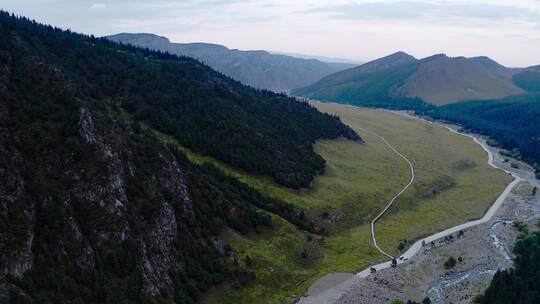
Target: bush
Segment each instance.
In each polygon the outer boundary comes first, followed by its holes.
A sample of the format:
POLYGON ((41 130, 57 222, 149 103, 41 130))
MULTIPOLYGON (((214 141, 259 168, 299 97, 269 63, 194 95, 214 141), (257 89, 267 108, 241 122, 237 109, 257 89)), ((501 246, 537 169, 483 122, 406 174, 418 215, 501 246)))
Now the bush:
POLYGON ((527 224, 521 221, 514 221, 512 225, 516 230, 524 234, 528 234, 529 230, 527 224))
POLYGON ((444 266, 446 269, 450 269, 454 267, 457 263, 457 262, 455 258, 451 256, 451 258, 450 256, 446 262, 445 260, 444 266))

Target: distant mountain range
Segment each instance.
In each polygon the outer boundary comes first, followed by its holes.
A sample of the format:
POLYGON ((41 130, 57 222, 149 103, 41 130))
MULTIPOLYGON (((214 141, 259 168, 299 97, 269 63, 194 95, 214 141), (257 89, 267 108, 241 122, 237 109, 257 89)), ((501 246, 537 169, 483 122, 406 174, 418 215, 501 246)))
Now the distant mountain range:
POLYGON ((305 59, 315 59, 323 62, 336 63, 346 63, 351 64, 356 66, 365 63, 365 61, 360 61, 342 58, 338 58, 322 56, 296 53, 286 52, 272 51, 268 51, 272 54, 275 54, 288 56, 293 57, 305 59))
POLYGON ((122 33, 106 37, 110 40, 167 52, 174 54, 196 58, 218 71, 243 83, 256 88, 262 88, 280 92, 287 92, 292 89, 313 83, 330 74, 356 66, 350 63, 325 62, 314 59, 304 59, 286 55, 274 54, 260 50, 246 51, 231 49, 221 45, 204 43, 173 43, 168 38, 151 34, 140 34, 122 33))
POLYGON ((525 94, 531 91, 540 90, 540 67, 520 68, 507 68, 487 57, 449 57, 443 54, 439 54, 422 59, 417 59, 410 55, 403 52, 399 52, 353 68, 341 71, 327 76, 314 84, 293 90, 294 95, 329 101, 342 102, 370 106, 377 106, 415 108, 424 103, 441 105, 468 100, 480 100, 497 99, 515 95, 525 94))

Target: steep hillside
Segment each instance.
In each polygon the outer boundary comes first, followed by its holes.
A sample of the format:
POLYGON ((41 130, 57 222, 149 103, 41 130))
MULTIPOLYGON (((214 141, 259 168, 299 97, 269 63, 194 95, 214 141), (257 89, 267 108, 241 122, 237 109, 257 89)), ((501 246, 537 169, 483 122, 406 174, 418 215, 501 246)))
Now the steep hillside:
POLYGON ((220 45, 201 43, 171 43, 167 38, 151 34, 135 34, 124 33, 106 37, 110 40, 167 52, 174 54, 196 58, 215 69, 243 83, 254 87, 267 89, 278 92, 286 91, 315 82, 325 76, 355 65, 347 63, 335 63, 323 62, 313 59, 303 59, 284 55, 274 54, 264 51, 248 51, 232 50, 220 45))
POLYGON ((336 118, 319 112, 309 105, 284 96, 248 88, 218 73, 190 58, 154 52, 127 46, 123 47, 107 40, 89 38, 61 33, 41 31, 29 32, 18 46, 21 52, 27 51, 32 55, 40 56, 64 71, 86 93, 96 99, 107 100, 123 108, 138 120, 143 121, 163 132, 174 136, 184 145, 198 152, 210 155, 249 172, 270 175, 278 182, 293 188, 308 187, 315 174, 324 170, 324 160, 313 152, 312 145, 316 139, 344 136, 354 139, 359 137, 336 118))
POLYGON ((515 74, 512 79, 515 84, 519 87, 527 91, 532 92, 540 92, 540 66, 534 66, 522 70, 515 74))
POLYGON ((439 105, 451 103, 464 100, 474 100, 495 99, 523 93, 525 92, 516 86, 512 81, 513 70, 505 68, 494 61, 486 57, 479 57, 469 58, 461 57, 451 58, 444 55, 437 55, 421 60, 418 70, 409 78, 403 86, 396 90, 396 94, 411 97, 417 97, 434 104, 439 105))
MULTIPOLYGON (((361 82, 374 73, 397 66, 413 63, 417 59, 403 52, 399 52, 353 68, 338 72, 328 76, 311 85, 293 90, 293 93, 298 95, 317 94, 326 94, 330 95, 331 93, 325 91, 332 91, 332 87, 344 87, 348 85, 353 85, 354 82, 361 82)), ((335 94, 338 94, 337 89, 335 94)))
POLYGON ((346 103, 357 105, 380 107, 415 109, 424 106, 424 102, 417 98, 409 98, 392 93, 396 90, 395 89, 403 85, 406 81, 418 68, 418 61, 413 57, 403 52, 399 52, 367 63, 363 65, 327 76, 318 82, 310 86, 292 90, 293 94, 323 101, 330 101, 346 103))
MULTIPOLYGON (((271 224, 270 212, 304 229, 317 232, 301 210, 281 201, 265 197, 253 189, 209 165, 199 166, 191 163, 174 147, 159 140, 150 128, 155 128, 176 138, 183 144, 213 154, 247 170, 262 172, 275 166, 296 173, 317 172, 324 168, 324 161, 312 151, 311 144, 315 139, 342 136, 359 139, 357 135, 332 116, 324 115, 307 105, 280 95, 250 89, 213 71, 192 59, 121 46, 106 40, 75 34, 0 12, 0 176, 0 303, 191 303, 212 285, 227 282, 231 288, 252 280, 254 276, 237 265, 240 254, 218 238, 222 228, 229 227, 243 234, 271 224)), ((288 177, 283 171, 275 177, 288 185, 288 177)))
POLYGON ((293 94, 323 100, 349 103, 368 106, 378 106, 404 108, 424 107, 420 101, 440 105, 465 100, 495 99, 525 93, 525 91, 514 83, 513 76, 521 71, 517 69, 510 69, 500 65, 487 57, 479 57, 469 58, 461 57, 451 58, 444 55, 436 55, 419 60, 400 52, 365 64, 360 66, 333 74, 310 86, 293 90, 293 94))

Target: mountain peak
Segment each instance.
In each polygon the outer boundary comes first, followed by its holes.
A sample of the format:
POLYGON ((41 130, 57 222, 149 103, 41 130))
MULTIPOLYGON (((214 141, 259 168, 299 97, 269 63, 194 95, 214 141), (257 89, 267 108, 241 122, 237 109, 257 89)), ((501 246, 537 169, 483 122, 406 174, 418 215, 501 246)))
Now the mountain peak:
POLYGON ((371 74, 396 67, 403 65, 408 65, 417 61, 416 58, 402 51, 399 51, 386 56, 366 63, 359 66, 344 70, 330 75, 311 85, 293 90, 293 94, 313 97, 312 93, 330 87, 348 83, 353 83, 357 81, 360 81, 371 74))
POLYGON ((156 43, 156 42, 163 43, 170 43, 170 40, 166 37, 150 33, 121 33, 113 35, 107 36, 105 37, 108 39, 114 41, 119 41, 127 43, 131 43, 128 41, 142 41, 156 43))
POLYGON ((471 61, 475 63, 483 66, 489 68, 504 68, 504 66, 503 66, 494 60, 486 56, 477 56, 479 57, 474 57, 470 58, 471 61))
POLYGON ((439 54, 435 54, 422 59, 423 62, 428 61, 444 59, 449 59, 450 57, 443 53, 437 53, 439 54))
POLYGON ((377 59, 371 62, 377 61, 388 60, 404 60, 402 59, 409 60, 415 60, 417 59, 413 56, 403 51, 399 51, 394 53, 393 53, 384 57, 377 59))
POLYGON ((385 69, 391 67, 409 63, 417 61, 417 59, 411 55, 408 54, 402 51, 399 51, 378 59, 374 60, 363 65, 353 68, 358 71, 371 72, 385 69))
POLYGON ((396 52, 391 54, 386 57, 392 57, 390 56, 394 57, 396 56, 407 57, 413 57, 413 58, 415 57, 403 51, 398 51, 396 52))
POLYGON ((501 65, 492 59, 486 56, 468 57, 462 56, 454 57, 450 57, 445 54, 436 54, 422 59, 421 61, 425 63, 429 62, 433 62, 435 61, 440 63, 447 62, 448 64, 452 64, 452 62, 461 62, 464 64, 473 64, 485 69, 492 70, 506 70, 507 68, 501 65))

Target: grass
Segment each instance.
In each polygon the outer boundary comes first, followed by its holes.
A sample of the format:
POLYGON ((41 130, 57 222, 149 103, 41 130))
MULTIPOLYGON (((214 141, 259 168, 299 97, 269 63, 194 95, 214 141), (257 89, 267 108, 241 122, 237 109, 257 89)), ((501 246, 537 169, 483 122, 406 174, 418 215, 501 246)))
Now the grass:
MULTIPOLYGON (((240 252, 241 256, 249 255, 253 261, 253 265, 244 267, 256 273, 257 281, 237 291, 230 293, 222 287, 218 288, 207 294, 200 301, 204 303, 265 303, 259 301, 263 299, 269 303, 282 303, 287 296, 295 293, 297 288, 310 278, 315 276, 316 272, 313 268, 300 262, 300 252, 305 242, 307 233, 298 229, 279 217, 273 216, 274 227, 256 235, 241 235, 229 229, 222 235, 236 251, 240 252)), ((311 242, 320 242, 315 237, 311 242)))
POLYGON ((392 151, 388 150, 385 145, 377 141, 369 145, 356 143, 345 139, 327 140, 318 141, 315 146, 315 151, 326 159, 327 165, 325 173, 316 177, 312 189, 292 190, 275 183, 271 178, 251 174, 233 167, 208 156, 199 155, 180 145, 171 137, 161 133, 155 132, 165 141, 176 144, 187 156, 190 160, 196 163, 212 162, 225 172, 256 188, 266 194, 286 201, 302 208, 319 224, 331 230, 348 228, 370 220, 373 216, 388 199, 390 193, 408 177, 408 165, 396 159, 392 151), (322 216, 326 212, 337 218, 336 222, 329 224, 322 216))
POLYGON ((189 158, 196 162, 211 161, 227 172, 267 194, 288 201, 305 209, 312 218, 329 229, 330 235, 322 240, 320 236, 311 236, 311 242, 307 234, 274 215, 274 227, 260 234, 245 237, 228 230, 224 236, 236 250, 251 257, 255 263, 248 268, 258 276, 254 282, 238 290, 214 289, 204 296, 200 303, 274 303, 293 302, 293 296, 301 296, 315 280, 330 272, 348 272, 357 271, 385 259, 371 244, 369 222, 386 205, 388 200, 407 183, 410 177, 407 164, 376 137, 365 130, 369 130, 383 136, 413 163, 417 179, 413 185, 377 224, 376 229, 379 243, 386 251, 397 255, 399 242, 404 239, 413 240, 471 219, 480 217, 510 181, 510 177, 499 171, 488 167, 486 154, 478 145, 468 138, 450 133, 444 128, 378 110, 360 109, 334 104, 314 103, 320 110, 341 116, 342 120, 360 133, 366 143, 360 144, 340 139, 319 141, 315 146, 316 151, 327 160, 327 171, 316 178, 312 189, 303 191, 292 191, 276 184, 268 178, 247 174, 208 157, 201 156, 184 149, 189 158), (305 258, 300 257, 303 250, 309 253, 305 258))

